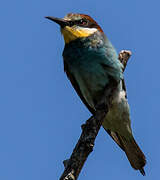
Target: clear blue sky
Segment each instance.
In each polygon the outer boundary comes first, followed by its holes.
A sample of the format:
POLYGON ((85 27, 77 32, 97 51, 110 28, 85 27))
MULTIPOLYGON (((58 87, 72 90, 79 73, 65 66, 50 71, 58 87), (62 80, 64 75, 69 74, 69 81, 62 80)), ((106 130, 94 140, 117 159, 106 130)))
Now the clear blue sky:
POLYGON ((34 0, 16 0, 12 1, 6 0, 1 3, 0 20, 1 24, 0 33, 0 129, 0 180, 53 180, 58 179, 64 169, 62 163, 63 160, 69 157, 80 135, 81 131, 80 126, 91 115, 82 103, 71 86, 63 71, 62 54, 64 43, 58 26, 44 18, 44 16, 53 16, 62 17, 69 12, 76 12, 89 14, 98 21, 101 26, 118 51, 122 49, 128 49, 132 51, 133 55, 128 64, 125 74, 129 102, 131 109, 131 114, 133 131, 136 139, 146 155, 147 159, 146 172, 146 177, 142 177, 140 173, 133 170, 130 166, 125 155, 107 134, 101 129, 97 138, 94 150, 87 161, 81 173, 79 179, 88 180, 92 179, 96 180, 103 179, 125 179, 136 180, 146 178, 144 180, 159 179, 160 161, 160 144, 159 140, 160 136, 159 128, 160 124, 159 116, 160 112, 160 85, 159 81, 160 73, 160 57, 159 53, 160 31, 160 25, 159 21, 160 13, 160 1, 141 0, 127 1, 129 0, 114 1, 83 0, 79 1, 71 0, 66 1, 62 0, 34 0))

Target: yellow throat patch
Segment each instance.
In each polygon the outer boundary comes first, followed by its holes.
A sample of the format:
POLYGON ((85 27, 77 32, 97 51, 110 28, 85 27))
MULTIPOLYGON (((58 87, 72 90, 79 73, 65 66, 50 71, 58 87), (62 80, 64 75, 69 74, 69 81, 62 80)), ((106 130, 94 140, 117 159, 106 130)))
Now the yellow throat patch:
POLYGON ((72 26, 73 27, 66 26, 65 27, 61 29, 62 35, 63 33, 65 43, 68 43, 72 41, 78 39, 76 38, 81 38, 90 36, 91 35, 98 30, 95 28, 87 28, 72 26))

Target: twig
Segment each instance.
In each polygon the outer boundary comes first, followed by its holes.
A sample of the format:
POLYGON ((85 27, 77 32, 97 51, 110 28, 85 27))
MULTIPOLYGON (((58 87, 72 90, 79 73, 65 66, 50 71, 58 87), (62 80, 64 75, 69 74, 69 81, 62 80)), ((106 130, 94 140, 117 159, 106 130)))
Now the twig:
POLYGON ((121 62, 123 65, 124 66, 123 71, 124 71, 127 65, 128 60, 132 54, 131 51, 127 50, 122 50, 121 52, 120 50, 119 56, 120 57, 118 57, 121 62))
MULTIPOLYGON (((108 89, 111 89, 111 88, 106 88, 106 92, 104 93, 104 97, 101 102, 97 108, 95 115, 88 119, 84 125, 82 125, 82 133, 74 149, 70 158, 70 159, 63 161, 65 168, 65 169, 61 177, 60 176, 60 180, 77 180, 78 177, 86 160, 91 152, 93 151, 94 143, 97 135, 103 122, 103 120, 106 115, 108 111, 109 105, 104 103, 104 98, 105 100, 108 95, 111 101, 111 94, 113 94, 113 92, 109 92, 108 93, 108 89)), ((130 59, 131 53, 131 52, 126 50, 122 50, 119 54, 119 59, 124 66, 124 69, 122 70, 125 70, 129 57, 130 59)), ((115 87, 115 83, 112 84, 112 90, 113 91, 114 91, 115 87)))

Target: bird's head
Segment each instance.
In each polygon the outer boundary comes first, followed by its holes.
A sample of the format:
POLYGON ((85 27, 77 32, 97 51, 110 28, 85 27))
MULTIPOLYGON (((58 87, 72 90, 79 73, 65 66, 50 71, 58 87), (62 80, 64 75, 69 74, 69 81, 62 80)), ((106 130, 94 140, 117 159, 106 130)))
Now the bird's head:
POLYGON ((98 31, 102 33, 103 33, 102 29, 101 28, 96 22, 96 21, 91 18, 90 16, 82 14, 77 14, 69 13, 63 18, 57 18, 49 16, 46 17, 46 18, 55 22, 60 25, 61 29, 61 31, 64 37, 65 43, 68 43, 72 41, 77 39, 78 38, 84 38, 90 36, 96 32, 98 31))

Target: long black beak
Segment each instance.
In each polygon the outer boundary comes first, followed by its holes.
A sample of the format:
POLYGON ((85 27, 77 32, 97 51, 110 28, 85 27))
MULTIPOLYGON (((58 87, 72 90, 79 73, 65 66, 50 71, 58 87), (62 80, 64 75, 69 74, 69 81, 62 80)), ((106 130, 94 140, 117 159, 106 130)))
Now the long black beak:
POLYGON ((44 17, 52 21, 53 21, 61 26, 62 28, 68 25, 68 21, 63 19, 50 16, 48 16, 44 17))

